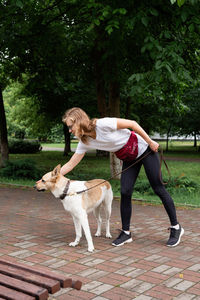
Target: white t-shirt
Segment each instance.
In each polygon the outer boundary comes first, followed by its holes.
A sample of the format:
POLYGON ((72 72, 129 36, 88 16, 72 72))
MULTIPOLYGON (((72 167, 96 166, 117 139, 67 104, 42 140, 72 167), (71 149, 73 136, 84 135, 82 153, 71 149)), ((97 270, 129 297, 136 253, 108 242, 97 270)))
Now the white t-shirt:
MULTIPOLYGON (((75 153, 82 154, 86 152, 90 149, 95 149, 102 150, 110 152, 115 152, 121 149, 127 142, 130 136, 131 132, 129 129, 117 129, 117 120, 118 119, 114 118, 105 117, 105 118, 98 119, 96 122, 96 139, 90 138, 89 136, 88 140, 88 144, 84 144, 81 140, 79 142, 75 153)), ((139 135, 135 133, 138 139, 138 155, 137 157, 141 156, 146 150, 148 146, 148 145, 144 139, 139 135)))

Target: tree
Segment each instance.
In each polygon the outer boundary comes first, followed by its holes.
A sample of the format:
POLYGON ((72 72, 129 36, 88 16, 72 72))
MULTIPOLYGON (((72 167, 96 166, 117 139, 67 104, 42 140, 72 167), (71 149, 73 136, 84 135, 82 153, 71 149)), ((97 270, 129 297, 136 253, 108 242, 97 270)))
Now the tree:
MULTIPOLYGON (((117 0, 104 3, 103 1, 85 0, 61 1, 57 0, 44 2, 18 0, 1 4, 1 29, 0 34, 4 56, 8 60, 14 60, 21 73, 26 73, 28 78, 25 91, 32 97, 40 115, 48 116, 49 122, 59 120, 65 109, 73 105, 80 106, 92 116, 97 115, 97 106, 99 115, 120 116, 120 96, 124 94, 128 100, 144 98, 156 105, 155 111, 163 110, 168 106, 169 98, 175 98, 181 103, 181 97, 183 82, 188 81, 192 84, 192 78, 190 72, 190 59, 198 46, 199 38, 198 34, 199 26, 199 3, 194 0, 191 6, 188 2, 181 6, 183 1, 178 0, 179 7, 163 1, 130 1, 122 2, 117 0), (169 90, 173 90, 173 94, 166 98, 169 90), (95 84, 96 88, 96 102, 95 95, 95 84)), ((151 131, 153 122, 145 125, 151 131)))
MULTIPOLYGON (((52 94, 51 92, 53 88, 58 96, 57 100, 60 96, 60 90, 66 89, 62 84, 63 78, 60 76, 55 76, 56 71, 61 69, 63 60, 58 59, 61 55, 54 59, 56 54, 64 53, 64 45, 61 47, 53 47, 59 44, 60 41, 65 40, 63 34, 63 30, 60 30, 61 24, 59 28, 57 23, 54 27, 51 26, 54 16, 52 13, 55 7, 59 2, 42 4, 36 3, 36 1, 16 1, 8 2, 6 1, 0 4, 0 36, 1 40, 0 57, 0 66, 5 70, 4 74, 8 84, 10 79, 20 78, 22 73, 26 73, 32 82, 38 73, 49 80, 45 82, 44 86, 52 85, 51 91, 47 88, 45 89, 44 97, 52 94), (51 75, 54 71, 54 78, 51 79, 51 75)), ((53 108, 49 109, 48 111, 55 112, 60 104, 58 100, 56 106, 54 102, 53 108)), ((1 134, 1 138, 7 136, 6 128, 5 124, 0 128, 5 131, 1 134)), ((37 100, 35 107, 41 110, 39 116, 44 115, 42 112, 42 105, 39 105, 37 100)), ((2 153, 2 160, 8 159, 8 150, 6 154, 2 153)), ((39 88, 39 87, 35 81, 32 86, 32 90, 39 88)), ((35 93, 29 94, 29 100, 34 98, 35 93)), ((41 77, 37 76, 40 81, 40 90, 42 85, 41 77)), ((5 141, 1 151, 5 151, 5 141)), ((1 96, 1 106, 3 107, 3 100, 1 96)), ((55 99, 49 97, 49 104, 51 103, 51 99, 55 99)), ((2 108, 1 113, 4 114, 4 110, 2 108)), ((1 119, 6 121, 5 116, 1 119)), ((5 83, 2 89, 7 86, 5 83)), ((46 125, 48 125, 48 121, 46 119, 46 125)))
POLYGON ((140 52, 138 48, 139 55, 135 56, 137 60, 135 64, 137 68, 136 72, 130 76, 129 80, 124 92, 125 96, 128 100, 129 107, 134 107, 134 112, 144 125, 145 129, 149 132, 153 130, 170 134, 171 126, 175 121, 184 111, 183 95, 194 86, 195 80, 199 75, 199 71, 197 59, 195 58, 197 50, 199 46, 199 29, 200 19, 195 10, 199 8, 199 3, 194 1, 193 5, 185 4, 180 8, 173 6, 171 7, 158 1, 156 2, 151 2, 150 7, 143 8, 143 24, 146 28, 146 32, 138 29, 139 35, 143 37, 143 46, 140 42, 140 52), (137 64, 142 58, 143 64, 137 64), (147 118, 143 117, 147 114, 147 118))
POLYGON ((5 166, 5 164, 8 159, 8 155, 9 151, 8 147, 7 132, 7 128, 5 114, 4 106, 3 101, 2 89, 0 86, 0 131, 1 143, 0 147, 1 153, 1 161, 0 165, 1 167, 5 166))
POLYGON ((0 167, 4 167, 6 163, 6 162, 9 158, 8 138, 7 135, 7 127, 3 97, 3 91, 6 85, 8 84, 9 80, 8 73, 9 75, 14 77, 16 69, 12 62, 12 61, 5 62, 4 56, 3 56, 1 52, 0 53, 0 144, 1 156, 0 167))

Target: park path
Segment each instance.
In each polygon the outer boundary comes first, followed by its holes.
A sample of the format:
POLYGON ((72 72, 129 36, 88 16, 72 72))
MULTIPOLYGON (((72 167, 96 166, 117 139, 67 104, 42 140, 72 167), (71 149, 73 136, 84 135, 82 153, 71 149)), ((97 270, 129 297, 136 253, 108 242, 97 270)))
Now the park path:
MULTIPOLYGON (((60 201, 56 199, 48 192, 40 193, 30 188, 10 188, 0 185, 0 257, 9 261, 13 261, 45 268, 64 274, 75 280, 81 280, 83 284, 82 289, 78 291, 70 288, 61 290, 55 294, 50 296, 48 300, 73 300, 81 299, 110 300, 125 300, 134 299, 139 300, 170 299, 190 300, 188 299, 200 300, 200 226, 199 209, 189 210, 179 208, 177 212, 179 220, 185 229, 185 233, 179 246, 169 249, 165 244, 169 234, 168 229, 168 219, 162 206, 153 206, 133 204, 133 213, 131 227, 133 234, 133 242, 122 247, 113 247, 110 240, 103 237, 94 237, 95 252, 91 254, 86 251, 86 241, 83 236, 80 246, 72 248, 67 245, 74 239, 74 228, 71 216, 65 212, 60 201)), ((114 199, 111 220, 111 232, 114 238, 118 235, 120 226, 119 202, 114 199)), ((94 217, 90 214, 89 218, 92 234, 94 235, 96 224, 94 217)))

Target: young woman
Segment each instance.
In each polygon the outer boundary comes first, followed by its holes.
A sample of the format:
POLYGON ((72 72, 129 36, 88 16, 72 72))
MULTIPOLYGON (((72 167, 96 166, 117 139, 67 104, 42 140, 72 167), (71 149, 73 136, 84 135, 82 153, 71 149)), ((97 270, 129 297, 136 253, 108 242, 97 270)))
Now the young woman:
POLYGON ((123 161, 122 171, 130 166, 135 161, 140 160, 127 170, 121 174, 121 199, 120 208, 122 224, 122 230, 120 234, 111 244, 115 246, 120 246, 126 243, 132 242, 131 233, 129 229, 132 211, 132 204, 131 200, 133 189, 135 183, 141 167, 143 165, 148 179, 154 191, 160 198, 168 215, 171 224, 170 229, 170 236, 167 242, 167 246, 173 247, 179 244, 184 230, 177 221, 176 210, 172 199, 162 183, 159 174, 159 161, 158 152, 159 144, 151 139, 143 129, 139 125, 136 121, 118 118, 112 118, 106 117, 104 118, 91 120, 85 112, 79 108, 75 107, 68 110, 63 117, 63 122, 67 125, 69 129, 79 140, 76 151, 71 158, 61 169, 61 173, 64 175, 71 171, 82 159, 89 149, 96 149, 103 150, 115 153, 117 157, 123 161), (151 153, 146 155, 147 151, 151 153))

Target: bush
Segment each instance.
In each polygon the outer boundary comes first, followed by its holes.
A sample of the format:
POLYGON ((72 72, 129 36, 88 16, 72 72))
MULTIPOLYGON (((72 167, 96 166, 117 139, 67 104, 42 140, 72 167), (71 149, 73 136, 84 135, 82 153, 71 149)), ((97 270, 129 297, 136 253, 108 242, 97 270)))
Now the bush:
POLYGON ((146 180, 137 179, 134 189, 136 191, 140 193, 144 193, 149 192, 151 188, 149 182, 146 180))
POLYGON ((52 128, 51 128, 50 132, 47 137, 47 140, 52 142, 55 143, 63 143, 64 141, 64 135, 63 126, 62 124, 58 124, 56 125, 52 128))
POLYGON ((18 153, 24 153, 28 154, 32 153, 36 153, 42 150, 41 144, 37 141, 33 141, 23 140, 11 139, 13 140, 9 140, 9 153, 15 154, 18 153))
POLYGON ((15 130, 15 138, 18 139, 24 139, 25 137, 25 129, 24 129, 19 128, 15 130))
MULTIPOLYGON (((171 177, 170 180, 164 178, 163 181, 168 183, 165 186, 169 193, 172 194, 173 194, 179 191, 184 192, 189 192, 189 193, 198 191, 200 188, 199 184, 185 176, 181 176, 183 177, 171 177)), ((154 195, 154 192, 151 187, 148 181, 146 180, 138 180, 135 185, 134 190, 140 193, 150 195, 154 195)))
POLYGON ((36 180, 39 178, 41 178, 44 172, 43 170, 39 170, 35 165, 35 162, 31 160, 27 159, 23 159, 25 160, 18 160, 13 162, 7 161, 6 166, 0 170, 0 176, 5 177, 7 177, 15 179, 20 178, 27 179, 31 179, 36 180))
POLYGON ((171 178, 169 182, 166 186, 169 192, 173 193, 177 191, 188 192, 190 192, 189 193, 198 191, 200 188, 199 184, 194 181, 190 179, 186 176, 183 176, 179 177, 171 178))

